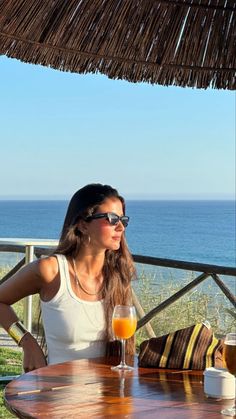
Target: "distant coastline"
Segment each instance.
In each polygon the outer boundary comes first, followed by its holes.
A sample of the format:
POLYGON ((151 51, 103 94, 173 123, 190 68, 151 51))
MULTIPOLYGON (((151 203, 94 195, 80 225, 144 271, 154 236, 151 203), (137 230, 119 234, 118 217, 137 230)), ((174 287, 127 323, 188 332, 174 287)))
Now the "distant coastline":
MULTIPOLYGON (((156 197, 154 196, 132 196, 123 194, 126 200, 133 201, 190 201, 216 201, 214 202, 223 201, 236 201, 236 196, 222 196, 205 197, 197 196, 187 197, 175 196, 177 197, 169 196, 156 197)), ((18 197, 14 196, 0 196, 0 201, 31 201, 29 202, 36 201, 69 201, 70 197, 60 196, 22 196, 18 197)))

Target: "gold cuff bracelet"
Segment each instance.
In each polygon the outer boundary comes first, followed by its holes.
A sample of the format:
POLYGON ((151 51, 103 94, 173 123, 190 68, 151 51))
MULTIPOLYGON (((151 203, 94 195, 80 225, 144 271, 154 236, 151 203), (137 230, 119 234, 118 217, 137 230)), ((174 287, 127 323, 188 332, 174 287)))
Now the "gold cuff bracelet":
POLYGON ((18 345, 19 346, 22 339, 28 331, 27 330, 24 326, 20 321, 16 321, 18 322, 14 322, 10 327, 9 326, 8 333, 14 340, 18 345))

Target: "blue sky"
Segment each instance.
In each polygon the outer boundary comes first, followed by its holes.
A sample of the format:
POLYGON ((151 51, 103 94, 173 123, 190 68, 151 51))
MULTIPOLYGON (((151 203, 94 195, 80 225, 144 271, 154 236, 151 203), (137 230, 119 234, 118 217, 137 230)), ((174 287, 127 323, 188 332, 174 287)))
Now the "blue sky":
POLYGON ((126 198, 141 199, 233 199, 235 194, 235 92, 209 89, 201 90, 186 88, 154 86, 142 83, 134 84, 123 81, 110 80, 103 75, 84 75, 65 73, 40 66, 26 64, 1 56, 0 61, 0 118, 1 158, 0 177, 1 181, 0 198, 4 199, 11 198, 23 199, 28 198, 68 198, 80 187, 91 182, 107 183, 117 188, 126 198))

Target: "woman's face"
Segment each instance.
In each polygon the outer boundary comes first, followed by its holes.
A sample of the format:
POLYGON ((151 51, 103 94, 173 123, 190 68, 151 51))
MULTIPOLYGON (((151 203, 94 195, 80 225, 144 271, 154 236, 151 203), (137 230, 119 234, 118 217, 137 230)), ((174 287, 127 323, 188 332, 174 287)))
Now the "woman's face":
MULTIPOLYGON (((124 227, 120 220, 117 225, 112 226, 106 218, 101 218, 99 219, 95 219, 84 223, 84 227, 86 230, 86 234, 90 237, 89 244, 90 247, 95 250, 119 250, 121 238, 125 228, 124 227)), ((123 216, 123 209, 121 201, 117 198, 108 198, 97 208, 96 214, 110 212, 114 213, 119 216, 123 216)))

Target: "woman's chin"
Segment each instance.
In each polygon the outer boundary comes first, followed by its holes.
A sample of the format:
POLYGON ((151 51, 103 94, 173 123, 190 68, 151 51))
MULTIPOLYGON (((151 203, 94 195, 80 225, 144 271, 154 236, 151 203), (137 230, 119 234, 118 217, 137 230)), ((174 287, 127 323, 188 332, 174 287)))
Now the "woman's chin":
POLYGON ((110 250, 118 250, 120 247, 120 242, 117 241, 117 242, 112 243, 111 248, 110 246, 110 250))

